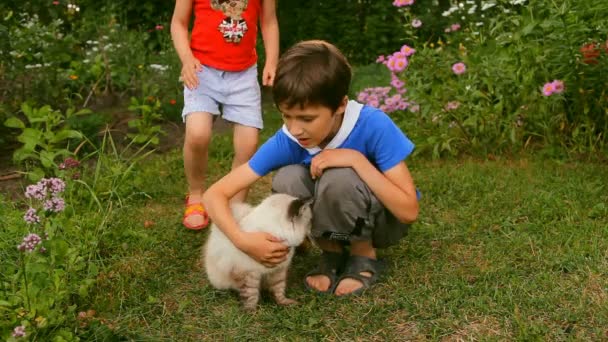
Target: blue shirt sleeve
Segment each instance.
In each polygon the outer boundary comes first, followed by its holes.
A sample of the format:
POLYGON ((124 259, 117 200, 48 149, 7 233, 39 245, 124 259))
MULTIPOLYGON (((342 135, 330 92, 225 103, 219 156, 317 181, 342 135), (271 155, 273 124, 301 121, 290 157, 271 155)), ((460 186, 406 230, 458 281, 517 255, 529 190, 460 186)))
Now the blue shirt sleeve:
POLYGON ((275 170, 284 166, 297 163, 297 156, 299 153, 298 149, 299 147, 296 143, 291 141, 286 135, 279 130, 260 147, 248 162, 249 165, 255 173, 262 177, 275 170))
POLYGON ((374 161, 381 172, 385 172, 404 160, 411 154, 415 146, 394 122, 384 113, 379 111, 378 114, 373 116, 373 126, 371 130, 370 145, 374 161))

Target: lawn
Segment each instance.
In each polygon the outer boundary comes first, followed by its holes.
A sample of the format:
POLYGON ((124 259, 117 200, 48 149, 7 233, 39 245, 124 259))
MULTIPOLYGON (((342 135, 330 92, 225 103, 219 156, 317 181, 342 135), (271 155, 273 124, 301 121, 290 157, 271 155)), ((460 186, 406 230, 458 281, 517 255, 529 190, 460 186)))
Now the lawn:
MULTIPOLYGON (((523 157, 517 159, 485 161, 466 159, 434 161, 413 156, 408 162, 422 195, 419 220, 400 244, 379 253, 391 265, 379 283, 360 297, 339 298, 307 292, 302 283, 304 274, 315 265, 319 251, 312 249, 294 258, 287 293, 302 303, 296 307, 281 308, 265 297, 254 315, 240 310, 237 294, 212 289, 205 278, 199 259, 200 251, 208 232, 190 232, 180 225, 185 185, 180 150, 174 150, 148 159, 137 166, 139 187, 147 199, 132 200, 112 212, 106 234, 101 238, 103 266, 90 307, 98 320, 91 325, 91 339, 108 340, 123 338, 134 340, 337 340, 599 340, 608 338, 608 198, 606 186, 608 171, 604 165, 584 162, 561 162, 523 157)), ((211 181, 228 171, 230 163, 230 134, 222 133, 215 136, 210 159, 211 181)), ((249 200, 256 202, 270 191, 270 178, 266 177, 255 185, 249 200)), ((277 119, 272 117, 265 136, 278 127, 277 119)))

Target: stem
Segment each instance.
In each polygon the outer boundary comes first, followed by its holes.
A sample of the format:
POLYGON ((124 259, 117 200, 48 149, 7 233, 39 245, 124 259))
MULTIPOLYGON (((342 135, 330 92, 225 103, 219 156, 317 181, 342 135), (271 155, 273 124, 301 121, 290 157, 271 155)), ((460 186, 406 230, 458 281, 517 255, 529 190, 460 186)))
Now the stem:
MULTIPOLYGON (((22 264, 23 274, 25 286, 25 292, 27 304, 28 311, 31 311, 31 307, 29 295, 28 290, 28 283, 26 271, 26 263, 25 256, 26 255, 22 254, 22 264)), ((26 252, 21 252, 24 253, 26 252)))

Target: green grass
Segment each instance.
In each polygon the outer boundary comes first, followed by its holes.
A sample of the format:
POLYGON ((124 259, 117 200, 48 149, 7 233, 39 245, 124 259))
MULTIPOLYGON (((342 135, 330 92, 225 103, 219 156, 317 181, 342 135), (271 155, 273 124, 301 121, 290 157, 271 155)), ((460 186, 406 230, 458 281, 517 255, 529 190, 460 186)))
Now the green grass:
MULTIPOLYGON (((380 283, 361 297, 343 298, 315 295, 304 290, 303 275, 315 265, 318 251, 296 256, 290 275, 288 295, 301 301, 301 306, 281 308, 265 297, 255 315, 241 312, 237 294, 213 290, 205 278, 199 259, 200 249, 208 233, 187 231, 180 224, 185 186, 180 150, 147 159, 138 169, 139 188, 151 197, 144 201, 136 201, 114 211, 107 233, 102 240, 104 265, 98 284, 97 293, 91 304, 102 324, 91 330, 91 338, 104 339, 123 337, 135 340, 166 341, 233 340, 436 340, 598 340, 607 338, 608 314, 608 221, 607 170, 605 165, 586 163, 561 163, 545 160, 485 161, 469 160, 435 161, 413 159, 408 162, 417 185, 422 193, 420 219, 401 244, 379 252, 391 265, 380 283)), ((225 134, 214 137, 209 169, 211 182, 229 170, 231 154, 231 137, 225 134)), ((265 177, 253 187, 251 200, 255 202, 270 192, 270 177, 265 177)), ((279 126, 275 114, 271 115, 264 137, 279 126)))

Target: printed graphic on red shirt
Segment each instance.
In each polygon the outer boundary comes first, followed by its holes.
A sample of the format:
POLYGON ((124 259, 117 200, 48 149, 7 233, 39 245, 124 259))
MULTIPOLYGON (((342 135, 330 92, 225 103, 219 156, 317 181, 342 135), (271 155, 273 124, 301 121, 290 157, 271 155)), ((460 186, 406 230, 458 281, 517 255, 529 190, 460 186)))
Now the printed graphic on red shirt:
POLYGON ((247 22, 243 19, 242 14, 247 9, 248 0, 212 0, 211 5, 213 9, 221 11, 226 16, 222 21, 218 27, 218 29, 223 35, 226 42, 238 44, 241 41, 248 29, 247 22))

